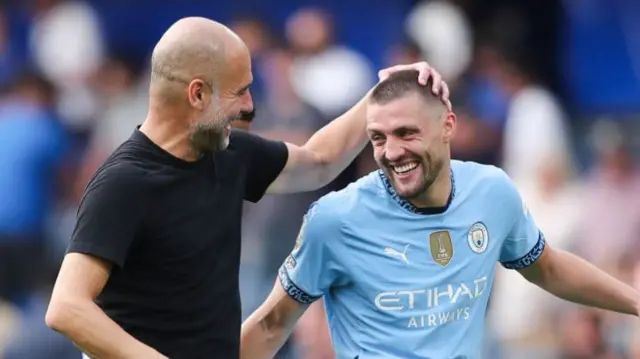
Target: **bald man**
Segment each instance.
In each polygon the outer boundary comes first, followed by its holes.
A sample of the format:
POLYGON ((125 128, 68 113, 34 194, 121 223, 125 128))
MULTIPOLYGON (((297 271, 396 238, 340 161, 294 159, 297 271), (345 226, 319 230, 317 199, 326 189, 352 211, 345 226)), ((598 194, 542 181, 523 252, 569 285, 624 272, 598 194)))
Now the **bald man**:
MULTIPOLYGON (((243 200, 257 201, 266 193, 289 193, 319 189, 337 176, 365 145, 365 100, 317 133, 303 147, 272 141, 230 127, 233 121, 252 118, 253 106, 249 90, 252 80, 250 55, 244 43, 225 26, 203 18, 185 18, 172 25, 159 41, 153 52, 149 111, 144 123, 100 167, 86 188, 78 213, 77 223, 54 289, 46 317, 47 325, 68 337, 89 356, 104 359, 140 358, 229 359, 238 358, 241 317, 238 279, 240 252, 240 231, 243 200)), ((426 64, 403 66, 418 69, 425 84, 428 76, 436 78, 433 91, 441 92, 446 101, 448 90, 426 64)))

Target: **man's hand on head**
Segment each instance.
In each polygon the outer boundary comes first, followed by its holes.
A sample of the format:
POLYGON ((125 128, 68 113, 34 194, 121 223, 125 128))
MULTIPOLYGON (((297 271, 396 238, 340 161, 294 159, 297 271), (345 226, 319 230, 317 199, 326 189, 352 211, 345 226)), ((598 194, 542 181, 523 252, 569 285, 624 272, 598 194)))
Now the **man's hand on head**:
POLYGON ((433 83, 432 90, 433 94, 440 97, 442 101, 450 112, 452 111, 452 106, 449 98, 450 92, 447 84, 442 80, 442 76, 426 62, 417 62, 419 63, 397 65, 386 68, 378 72, 378 77, 380 82, 383 81, 395 72, 406 70, 415 70, 419 72, 418 81, 421 85, 426 85, 430 77, 433 83))

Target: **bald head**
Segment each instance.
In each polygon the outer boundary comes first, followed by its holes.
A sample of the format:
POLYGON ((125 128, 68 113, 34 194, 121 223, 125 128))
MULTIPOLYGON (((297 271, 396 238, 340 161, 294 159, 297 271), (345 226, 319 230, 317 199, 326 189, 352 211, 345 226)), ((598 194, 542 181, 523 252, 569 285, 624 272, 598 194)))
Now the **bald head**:
POLYGON ((228 144, 231 124, 236 119, 250 119, 253 112, 253 104, 249 89, 252 82, 251 61, 249 52, 243 41, 234 33, 224 25, 208 19, 197 17, 182 18, 172 25, 161 38, 153 50, 148 119, 152 119, 147 128, 155 123, 161 127, 169 123, 175 136, 184 136, 186 130, 188 135, 192 152, 199 153, 223 149, 228 144))
POLYGON ((170 83, 187 84, 196 78, 201 80, 213 89, 217 87, 220 80, 220 75, 224 73, 230 59, 237 55, 248 51, 242 40, 226 26, 209 19, 198 17, 190 17, 177 20, 163 35, 153 50, 151 67, 152 75, 152 87, 160 93, 171 91, 170 83))

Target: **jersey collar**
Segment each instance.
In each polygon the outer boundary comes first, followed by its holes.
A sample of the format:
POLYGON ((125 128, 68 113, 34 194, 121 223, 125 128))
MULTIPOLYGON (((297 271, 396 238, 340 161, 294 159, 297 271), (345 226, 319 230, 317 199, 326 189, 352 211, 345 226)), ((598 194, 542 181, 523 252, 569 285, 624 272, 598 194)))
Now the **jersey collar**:
POLYGON ((455 182, 454 175, 452 170, 450 170, 451 186, 451 192, 446 205, 443 207, 434 207, 420 208, 415 206, 405 199, 400 196, 395 190, 393 186, 388 178, 381 169, 377 171, 385 188, 392 199, 405 209, 413 213, 427 215, 432 215, 444 213, 450 206, 452 202, 455 195, 455 182))

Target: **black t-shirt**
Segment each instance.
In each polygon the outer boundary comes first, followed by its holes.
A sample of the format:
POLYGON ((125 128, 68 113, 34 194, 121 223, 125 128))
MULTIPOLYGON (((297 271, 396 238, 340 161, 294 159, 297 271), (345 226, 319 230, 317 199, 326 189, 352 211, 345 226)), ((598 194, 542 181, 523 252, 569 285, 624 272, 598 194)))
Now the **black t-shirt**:
POLYGON ((97 302, 107 315, 133 336, 173 359, 238 358, 241 314, 238 280, 240 257, 242 204, 245 199, 254 202, 259 200, 284 167, 289 153, 284 143, 266 140, 243 131, 232 130, 229 148, 214 155, 210 154, 195 162, 182 161, 159 148, 142 133, 136 130, 128 141, 117 149, 96 173, 88 185, 79 209, 77 223, 68 252, 86 253, 113 262, 112 273, 97 302))

